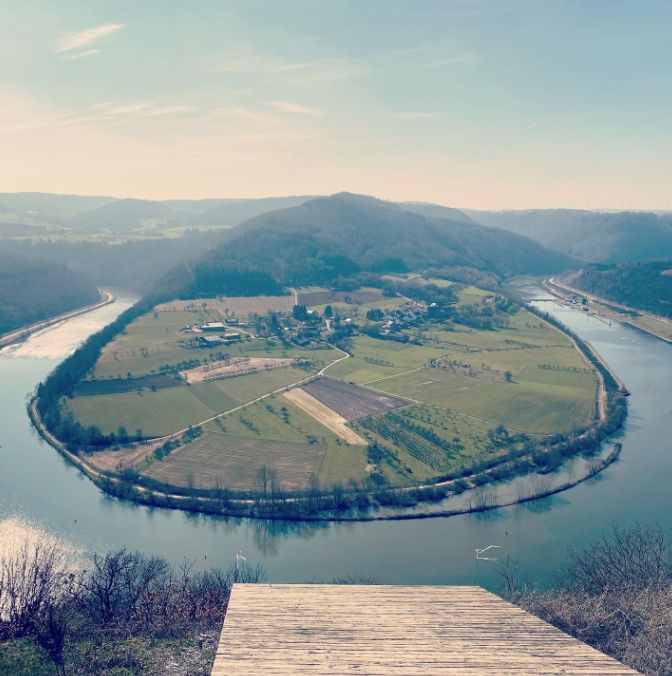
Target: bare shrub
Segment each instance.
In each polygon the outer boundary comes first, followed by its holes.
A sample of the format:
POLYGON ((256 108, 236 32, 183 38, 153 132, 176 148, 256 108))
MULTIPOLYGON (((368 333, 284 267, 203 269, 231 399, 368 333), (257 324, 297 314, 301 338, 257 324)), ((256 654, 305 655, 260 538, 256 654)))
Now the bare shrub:
POLYGON ((672 551, 669 542, 661 530, 637 527, 627 530, 616 529, 582 552, 570 552, 569 561, 558 576, 556 590, 540 591, 518 582, 511 566, 502 571, 505 582, 504 595, 508 599, 564 631, 646 674, 672 674, 672 551))
POLYGON ((27 541, 13 550, 5 551, 0 559, 0 637, 9 637, 20 636, 33 629, 38 618, 69 595, 73 589, 75 573, 67 568, 66 555, 57 544, 27 541))

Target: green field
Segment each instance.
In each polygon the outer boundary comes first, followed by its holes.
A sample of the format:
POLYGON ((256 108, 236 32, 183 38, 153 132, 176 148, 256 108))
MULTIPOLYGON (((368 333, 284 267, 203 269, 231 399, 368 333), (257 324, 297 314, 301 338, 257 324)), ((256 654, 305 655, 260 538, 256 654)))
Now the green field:
MULTIPOLYGON (((475 463, 507 454, 507 444, 493 441, 493 429, 503 425, 507 435, 523 434, 513 444, 591 425, 595 414, 596 375, 565 335, 521 309, 502 317, 499 328, 484 331, 449 321, 422 321, 403 330, 410 343, 358 334, 347 339, 348 359, 333 363, 345 354, 324 342, 307 347, 256 336, 252 327, 242 342, 220 348, 196 349, 182 327, 222 319, 226 316, 251 317, 267 304, 288 302, 285 296, 276 300, 261 298, 178 301, 136 319, 121 336, 105 348, 90 378, 102 379, 152 375, 179 364, 200 364, 219 358, 224 350, 232 357, 300 357, 311 361, 306 367, 289 366, 189 385, 176 381, 175 387, 63 399, 63 404, 83 426, 97 426, 106 434, 123 426, 132 434, 139 428, 145 436, 165 436, 219 415, 203 427, 203 436, 160 459, 147 460, 137 469, 162 482, 199 487, 253 488, 255 472, 263 465, 276 469, 281 485, 288 489, 305 488, 312 474, 325 486, 342 483, 405 485, 469 468, 475 463), (349 423, 371 446, 352 446, 277 391, 304 380, 331 364, 325 375, 405 398, 409 405, 349 423)), ((389 312, 407 302, 398 296, 363 304, 337 301, 331 305, 338 315, 353 317, 360 327, 371 323, 365 313, 374 306, 389 312)), ((494 306, 491 292, 467 286, 459 288, 459 308, 473 305, 482 308, 494 306)), ((318 287, 300 292, 320 292, 318 287)))

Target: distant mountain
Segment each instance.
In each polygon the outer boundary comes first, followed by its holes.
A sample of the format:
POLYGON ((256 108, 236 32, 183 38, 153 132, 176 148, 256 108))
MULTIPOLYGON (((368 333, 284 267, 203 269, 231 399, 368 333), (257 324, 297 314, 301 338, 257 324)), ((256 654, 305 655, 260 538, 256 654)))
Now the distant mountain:
POLYGON ((429 217, 457 221, 461 221, 469 223, 477 222, 464 211, 428 202, 404 202, 400 204, 407 210, 429 217))
POLYGON ((100 298, 97 289, 89 279, 78 273, 73 272, 64 266, 37 259, 32 259, 0 252, 0 334, 5 333, 29 324, 96 302, 100 298))
POLYGON ((493 272, 501 278, 523 273, 548 274, 575 266, 575 261, 568 256, 548 249, 524 237, 469 221, 431 218, 407 210, 406 206, 359 195, 341 193, 328 197, 312 199, 298 206, 262 214, 231 230, 220 245, 189 269, 189 279, 185 282, 193 293, 218 292, 219 277, 231 283, 230 271, 264 271, 266 285, 270 288, 272 279, 285 284, 327 283, 362 271, 393 272, 460 266, 493 272))
POLYGON ((270 210, 298 205, 310 198, 307 197, 282 197, 278 198, 244 199, 169 200, 161 201, 130 199, 121 199, 94 209, 80 213, 70 219, 69 224, 76 230, 89 233, 107 230, 120 234, 128 234, 153 225, 160 228, 182 226, 202 227, 207 226, 232 227, 248 219, 270 210))
POLYGON ((468 210, 469 215, 480 223, 500 228, 535 239, 546 246, 589 262, 616 263, 672 257, 672 216, 668 214, 656 214, 648 212, 599 212, 580 210, 553 209, 549 210, 512 211, 489 212, 468 210))
POLYGON ((312 198, 308 196, 290 196, 288 197, 277 197, 241 200, 229 200, 224 204, 205 211, 189 221, 189 225, 220 226, 232 227, 266 212, 286 208, 297 206, 312 198))
POLYGON ((33 212, 58 219, 67 219, 84 211, 98 208, 116 201, 113 197, 67 195, 33 192, 21 192, 19 193, 0 193, 0 207, 4 207, 8 211, 29 213, 33 212))
POLYGON ((566 281, 573 286, 593 294, 616 302, 620 304, 672 318, 672 260, 643 262, 606 267, 589 267, 568 277, 566 281))
POLYGON ((176 215, 176 209, 171 204, 158 201, 131 199, 120 199, 97 208, 79 213, 70 219, 70 225, 76 230, 84 232, 97 232, 105 230, 110 230, 117 233, 128 233, 141 228, 148 220, 155 220, 164 221, 176 215))

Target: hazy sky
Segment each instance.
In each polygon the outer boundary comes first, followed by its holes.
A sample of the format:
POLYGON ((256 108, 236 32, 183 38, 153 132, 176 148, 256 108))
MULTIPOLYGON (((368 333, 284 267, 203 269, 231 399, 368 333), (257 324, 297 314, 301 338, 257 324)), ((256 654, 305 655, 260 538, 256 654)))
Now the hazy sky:
POLYGON ((72 1, 0 0, 0 191, 46 191, 144 197, 236 197, 293 194, 322 194, 345 190, 395 199, 429 200, 455 206, 480 208, 567 207, 672 209, 672 0, 242 0, 72 1))

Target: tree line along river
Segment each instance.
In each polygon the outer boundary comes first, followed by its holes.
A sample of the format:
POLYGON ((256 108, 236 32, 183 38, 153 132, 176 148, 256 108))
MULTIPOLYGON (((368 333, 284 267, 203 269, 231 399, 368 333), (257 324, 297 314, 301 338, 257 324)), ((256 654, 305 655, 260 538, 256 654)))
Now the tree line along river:
MULTIPOLYGON (((390 584, 478 584, 495 589, 500 582, 496 562, 476 559, 474 549, 498 544, 495 556, 501 560, 511 558, 538 583, 548 583, 571 547, 579 549, 613 527, 641 523, 671 528, 672 509, 672 345, 615 321, 610 327, 578 310, 549 303, 539 304, 592 344, 630 390, 628 420, 620 440, 624 446, 619 460, 597 476, 562 493, 536 501, 479 514, 406 521, 350 523, 303 523, 219 518, 144 507, 109 498, 35 434, 26 413, 26 396, 77 343, 112 319, 136 299, 121 292, 116 302, 36 335, 23 344, 0 350, 0 548, 30 535, 42 537, 45 531, 83 553, 124 547, 166 557, 176 563, 192 558, 198 566, 229 566, 241 549, 250 564, 262 563, 271 582, 331 581, 334 577, 365 575, 390 584)), ((549 297, 538 286, 524 288, 531 298, 549 297)), ((570 474, 577 469, 571 466, 563 470, 570 474)))

